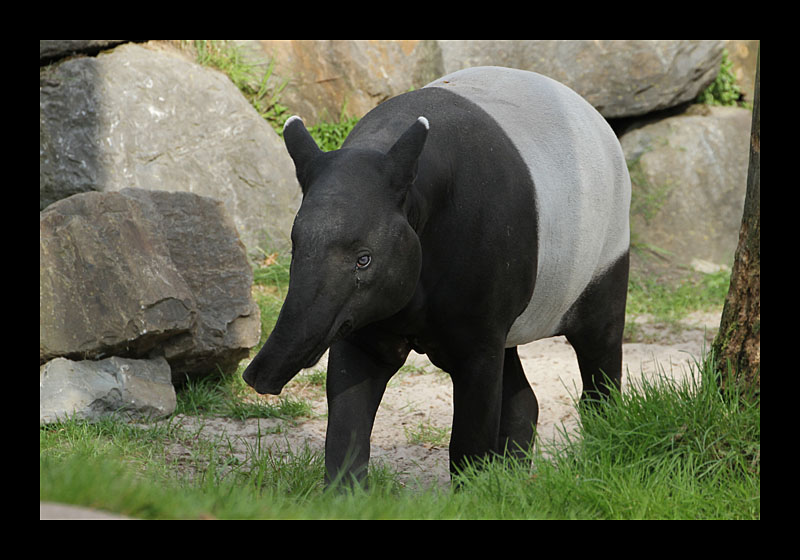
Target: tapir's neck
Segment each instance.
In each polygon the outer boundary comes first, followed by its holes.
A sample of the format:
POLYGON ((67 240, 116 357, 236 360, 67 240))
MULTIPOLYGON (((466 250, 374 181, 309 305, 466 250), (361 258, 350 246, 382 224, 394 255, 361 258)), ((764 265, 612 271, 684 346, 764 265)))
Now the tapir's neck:
POLYGON ((404 210, 409 223, 419 236, 422 232, 427 222, 430 213, 425 195, 415 184, 409 191, 404 204, 404 210))
POLYGON ((404 204, 404 208, 408 221, 420 237, 428 223, 430 217, 440 212, 447 203, 448 193, 452 190, 448 185, 452 184, 441 161, 429 154, 423 153, 419 161, 417 176, 409 191, 404 204))

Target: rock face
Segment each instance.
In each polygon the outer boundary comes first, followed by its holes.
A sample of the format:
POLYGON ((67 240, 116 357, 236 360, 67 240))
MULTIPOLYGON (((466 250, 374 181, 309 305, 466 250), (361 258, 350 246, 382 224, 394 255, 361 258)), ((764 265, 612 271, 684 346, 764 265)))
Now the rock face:
POLYGON ((489 64, 514 67, 541 73, 567 85, 583 96, 606 118, 628 117, 668 108, 694 99, 716 76, 722 59, 723 41, 681 40, 589 40, 472 41, 440 41, 445 69, 450 72, 466 67, 489 64))
POLYGON ((194 296, 172 260, 159 213, 153 204, 145 204, 122 193, 88 193, 70 197, 54 204, 40 214, 40 364, 59 355, 77 358, 95 358, 116 354, 138 357, 146 356, 154 346, 179 333, 188 333, 196 321, 197 310, 194 296))
POLYGON ((634 200, 632 204, 632 230, 638 233, 638 242, 667 253, 671 261, 685 265, 696 259, 728 265, 732 264, 742 217, 748 164, 751 111, 742 108, 701 106, 700 115, 691 113, 670 117, 626 133, 621 140, 634 185, 634 200))
POLYGON ((382 101, 416 87, 420 87, 442 75, 441 54, 436 41, 400 40, 263 40, 259 41, 237 41, 249 58, 258 64, 275 61, 274 80, 287 82, 281 93, 281 103, 291 108, 292 113, 302 115, 306 121, 313 124, 320 120, 337 121, 343 108, 349 116, 362 116, 382 101))
POLYGON ((57 358, 40 367, 40 424, 53 423, 70 417, 93 421, 113 413, 122 415, 127 418, 140 418, 161 417, 172 413, 176 406, 175 390, 171 382, 170 369, 165 359, 135 360, 113 357, 98 361, 73 361, 63 358, 57 358))
POLYGON ((265 248, 289 248, 289 231, 301 197, 294 178, 294 167, 278 135, 256 112, 226 76, 175 55, 134 44, 125 44, 99 56, 72 59, 40 69, 40 210, 52 203, 73 194, 92 191, 114 191, 126 188, 191 192, 223 201, 248 249, 265 248))
POLYGON ((538 72, 562 82, 581 94, 607 118, 630 117, 674 106, 693 99, 717 76, 722 56, 724 41, 674 40, 665 41, 631 40, 621 41, 493 40, 363 41, 323 41, 264 40, 239 42, 254 60, 267 64, 274 59, 276 80, 287 82, 280 101, 312 124, 320 120, 336 120, 344 107, 349 115, 361 116, 385 99, 422 86, 443 75, 472 66, 505 66, 538 72))
POLYGON ((126 189, 120 192, 79 194, 60 201, 40 213, 40 364, 60 355, 74 359, 97 359, 112 355, 139 358, 162 355, 170 364, 174 381, 233 369, 260 338, 260 312, 251 297, 252 271, 233 224, 220 202, 193 194, 126 189))

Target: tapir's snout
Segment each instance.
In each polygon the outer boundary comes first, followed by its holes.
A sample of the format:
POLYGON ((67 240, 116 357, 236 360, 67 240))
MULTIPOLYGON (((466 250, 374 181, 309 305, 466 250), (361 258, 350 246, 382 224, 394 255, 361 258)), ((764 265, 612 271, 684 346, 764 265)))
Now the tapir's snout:
POLYGON ((256 358, 246 369, 243 375, 245 382, 255 390, 258 394, 268 394, 279 395, 286 384, 292 378, 290 377, 283 379, 275 375, 268 372, 260 373, 256 358))
POLYGON ((284 386, 303 369, 313 367, 333 342, 344 337, 352 331, 354 323, 351 317, 345 313, 336 314, 336 309, 325 309, 321 306, 298 297, 290 286, 289 294, 273 331, 261 349, 244 371, 243 380, 260 394, 280 394, 284 386), (321 318, 334 316, 327 320, 321 318), (313 314, 306 310, 314 310, 313 314))
POLYGON ((264 395, 264 394, 279 395, 286 383, 277 383, 273 384, 259 383, 258 380, 259 378, 254 375, 256 374, 251 375, 249 379, 246 373, 243 379, 258 393, 264 395))
POLYGON ((352 321, 347 320, 334 332, 333 337, 326 337, 315 345, 306 345, 294 350, 283 344, 278 337, 270 337, 263 347, 245 370, 243 377, 246 383, 260 394, 280 394, 283 388, 300 370, 310 368, 317 364, 332 342, 344 337, 352 331, 352 321))
POLYGON ((301 370, 315 365, 323 355, 328 346, 326 341, 314 346, 299 348, 292 348, 281 343, 280 338, 271 336, 245 370, 243 377, 246 383, 260 394, 280 394, 284 386, 301 370))

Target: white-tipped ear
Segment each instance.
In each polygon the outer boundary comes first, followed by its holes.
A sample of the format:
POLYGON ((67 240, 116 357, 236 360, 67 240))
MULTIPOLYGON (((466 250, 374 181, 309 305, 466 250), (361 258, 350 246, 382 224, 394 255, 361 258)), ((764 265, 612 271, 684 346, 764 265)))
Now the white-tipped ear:
POLYGON ((302 119, 298 116, 292 116, 285 123, 283 130, 284 141, 288 151, 295 164, 297 178, 304 193, 307 187, 306 180, 306 176, 309 165, 322 152, 305 127, 302 119))
POLYGON ((303 122, 301 117, 297 115, 293 115, 286 121, 283 127, 283 131, 285 131, 288 125, 294 121, 299 120, 302 124, 303 122))
POLYGON ((415 178, 417 170, 417 161, 424 147, 429 129, 429 121, 421 115, 400 137, 388 152, 389 157, 393 160, 398 178, 403 185, 407 185, 413 182, 415 178))

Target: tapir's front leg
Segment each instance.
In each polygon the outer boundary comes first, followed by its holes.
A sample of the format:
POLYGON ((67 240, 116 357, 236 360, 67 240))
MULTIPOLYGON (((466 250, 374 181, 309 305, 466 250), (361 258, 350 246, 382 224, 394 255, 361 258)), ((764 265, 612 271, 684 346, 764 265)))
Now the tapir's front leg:
POLYGON ((325 451, 326 485, 339 482, 348 485, 365 481, 370 453, 370 437, 376 413, 388 381, 404 362, 409 351, 404 342, 394 341, 377 341, 375 336, 355 335, 331 345, 326 385, 328 405, 328 420, 325 451), (368 352, 361 348, 369 348, 368 352))
POLYGON ((479 462, 499 451, 499 444, 502 398, 502 376, 504 357, 504 348, 499 344, 496 348, 480 350, 474 347, 478 352, 464 352, 460 364, 451 371, 454 393, 454 412, 452 432, 450 444, 450 470, 453 475, 464 467, 466 460, 479 462))

